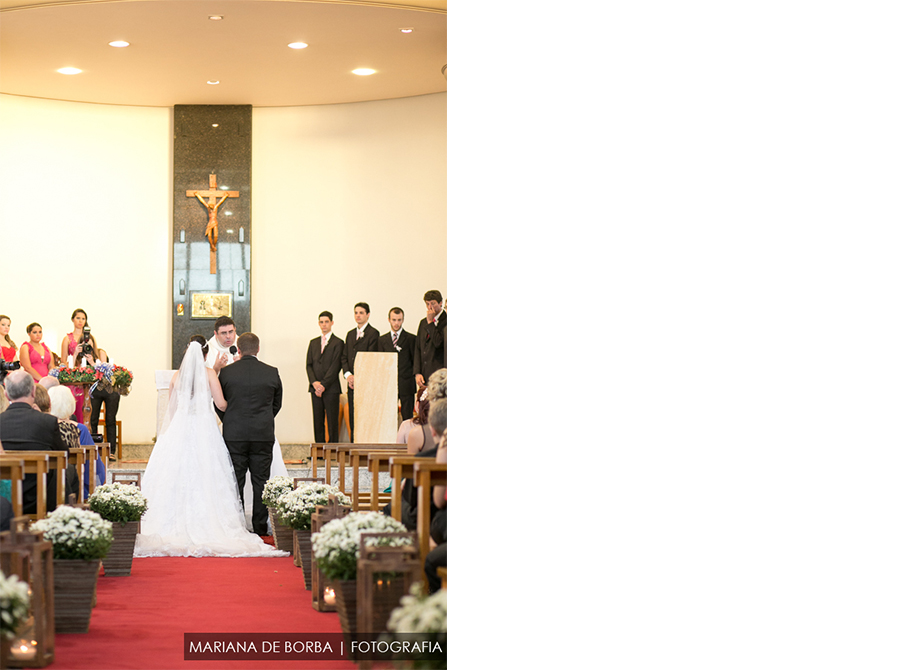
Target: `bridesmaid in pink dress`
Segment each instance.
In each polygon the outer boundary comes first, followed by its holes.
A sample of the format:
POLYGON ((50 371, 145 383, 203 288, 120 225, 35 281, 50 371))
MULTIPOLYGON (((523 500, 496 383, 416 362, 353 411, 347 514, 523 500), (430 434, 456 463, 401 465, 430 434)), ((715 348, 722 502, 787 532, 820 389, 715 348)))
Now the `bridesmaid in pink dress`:
POLYGON ((19 357, 21 365, 37 382, 43 377, 48 375, 53 363, 52 353, 42 341, 42 327, 37 323, 32 323, 26 328, 30 339, 29 342, 23 343, 19 351, 19 357))
POLYGON ((0 352, 4 361, 11 362, 17 360, 17 354, 18 348, 9 336, 11 321, 10 317, 4 315, 0 315, 0 352))
MULTIPOLYGON (((60 349, 61 361, 65 362, 69 356, 73 356, 75 368, 88 365, 93 366, 99 349, 93 335, 89 335, 89 341, 93 348, 93 354, 82 355, 84 329, 87 325, 87 313, 81 309, 76 309, 72 314, 73 332, 66 335, 62 341, 60 349)), ((83 420, 85 399, 85 387, 71 387, 76 403, 75 415, 80 423, 90 424, 83 420)))

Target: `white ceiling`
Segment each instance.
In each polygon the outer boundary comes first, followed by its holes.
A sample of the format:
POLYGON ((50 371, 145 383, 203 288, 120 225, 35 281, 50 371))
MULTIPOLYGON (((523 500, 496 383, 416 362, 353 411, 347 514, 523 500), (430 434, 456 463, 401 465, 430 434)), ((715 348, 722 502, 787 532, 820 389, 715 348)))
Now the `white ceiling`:
POLYGON ((0 0, 0 93, 82 102, 167 107, 177 104, 250 104, 261 107, 330 104, 405 97, 447 91, 442 69, 447 62, 447 28, 446 1, 381 2, 321 0, 0 0), (68 65, 82 69, 81 75, 64 75, 55 71, 68 65), (372 76, 358 76, 350 72, 363 66, 377 70, 372 76), (127 40, 131 45, 125 49, 107 46, 112 40, 127 40), (298 50, 287 48, 287 43, 305 41, 309 48, 298 50), (224 15, 221 21, 208 20, 210 15, 224 15), (408 26, 414 29, 409 35, 399 31, 408 26), (221 81, 219 85, 207 85, 208 79, 221 81))

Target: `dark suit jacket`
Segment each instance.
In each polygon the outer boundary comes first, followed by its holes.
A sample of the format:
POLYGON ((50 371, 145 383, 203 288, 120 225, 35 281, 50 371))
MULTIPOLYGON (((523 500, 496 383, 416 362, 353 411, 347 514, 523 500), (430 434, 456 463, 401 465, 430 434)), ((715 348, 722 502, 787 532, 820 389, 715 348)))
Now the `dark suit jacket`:
POLYGON ((326 394, 341 394, 340 375, 342 356, 344 345, 343 341, 333 333, 324 352, 321 352, 321 336, 310 340, 307 357, 307 373, 309 381, 309 392, 314 393, 313 381, 318 381, 324 385, 326 394))
MULTIPOLYGON (((53 415, 43 413, 24 403, 16 402, 10 404, 7 410, 0 414, 0 440, 6 450, 63 451, 69 450, 63 441, 57 419, 53 415)), ((22 491, 24 513, 32 513, 36 512, 37 488, 37 476, 25 474, 22 491)), ((51 470, 47 478, 48 510, 55 509, 56 492, 56 470, 51 470)))
POLYGON ((426 383, 433 372, 446 367, 446 341, 447 313, 444 309, 435 322, 428 324, 427 319, 423 318, 418 327, 415 355, 414 374, 422 374, 426 383))
POLYGON ((398 357, 398 395, 405 395, 416 394, 416 385, 414 375, 414 362, 417 337, 401 328, 398 339, 399 352, 393 345, 391 331, 378 338, 377 351, 382 352, 396 353, 398 357))
POLYGON ((356 353, 360 351, 371 352, 377 351, 377 341, 379 337, 379 331, 367 323, 363 333, 363 338, 357 339, 356 335, 356 327, 348 333, 344 345, 342 357, 342 366, 344 373, 349 372, 354 374, 354 364, 356 353))
POLYGON ((223 415, 223 438, 227 441, 275 441, 274 420, 282 405, 282 384, 277 368, 266 364, 251 356, 246 356, 219 371, 219 380, 228 405, 223 415))

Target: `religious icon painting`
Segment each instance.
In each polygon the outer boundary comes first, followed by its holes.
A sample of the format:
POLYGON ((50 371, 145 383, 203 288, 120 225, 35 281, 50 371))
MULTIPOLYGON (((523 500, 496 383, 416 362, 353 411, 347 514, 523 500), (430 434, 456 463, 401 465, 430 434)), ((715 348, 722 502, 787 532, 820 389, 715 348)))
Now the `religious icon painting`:
POLYGON ((196 319, 216 319, 222 316, 232 317, 233 292, 220 292, 216 293, 202 292, 191 292, 191 318, 196 319))

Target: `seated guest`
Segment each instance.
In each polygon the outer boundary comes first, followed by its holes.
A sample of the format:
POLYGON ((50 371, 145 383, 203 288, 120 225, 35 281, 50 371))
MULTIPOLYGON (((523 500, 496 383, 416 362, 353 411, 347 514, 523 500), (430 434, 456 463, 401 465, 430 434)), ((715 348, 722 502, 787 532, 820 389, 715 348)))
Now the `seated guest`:
MULTIPOLYGON (((437 567, 447 567, 447 549, 446 486, 438 485, 433 488, 433 505, 439 509, 433 514, 430 532, 430 545, 431 549, 424 562, 424 571, 428 580, 429 592, 433 593, 441 588, 441 580, 437 573, 437 567)), ((445 430, 443 435, 439 442, 435 459, 437 463, 447 463, 447 431, 445 430)))
MULTIPOLYGON (((75 426, 79 434, 79 446, 95 445, 89 431, 84 424, 71 420, 72 415, 75 411, 75 399, 69 387, 60 385, 53 388, 48 391, 51 403, 50 413, 62 423, 66 421, 75 426)), ((96 472, 101 484, 105 483, 106 475, 105 467, 99 456, 96 460, 96 472)), ((84 471, 84 498, 89 497, 89 481, 90 473, 89 464, 86 464, 84 471)))
POLYGON ((436 371, 429 377, 427 386, 429 399, 433 402, 442 398, 447 398, 447 369, 443 368, 436 371))
POLYGON ((55 386, 59 386, 60 384, 57 377, 52 376, 48 376, 42 377, 38 383, 38 385, 43 386, 47 391, 55 386))
MULTIPOLYGON (((402 483, 401 504, 401 521, 409 531, 415 531, 417 524, 417 503, 416 488, 411 480, 407 479, 402 483)), ((447 399, 437 400, 430 408, 429 415, 429 432, 433 442, 437 439, 437 435, 442 435, 447 427, 447 399)), ((437 447, 420 451, 414 455, 418 457, 429 458, 436 457, 437 447)), ((385 515, 391 515, 391 504, 389 503, 384 510, 385 515)), ((432 499, 432 519, 437 510, 432 499)))
POLYGON ((433 437, 428 427, 430 406, 431 402, 427 389, 422 387, 417 394, 414 414, 406 440, 408 455, 415 455, 422 451, 434 450, 436 446, 433 437))
MULTIPOLYGON (((0 480, 0 532, 10 530, 10 523, 15 514, 11 503, 11 480, 0 480)), ((0 453, 3 453, 2 443, 0 443, 0 453)))
MULTIPOLYGON (((7 450, 38 451, 61 451, 65 449, 58 423, 54 417, 44 414, 33 408, 35 389, 34 378, 26 370, 17 370, 7 375, 5 392, 10 404, 6 412, 0 413, 0 434, 7 450)), ((34 514, 37 510, 37 475, 26 473, 22 488, 23 508, 24 514, 34 514)), ((56 509, 56 470, 50 470, 46 480, 47 486, 47 512, 56 509)))
MULTIPOLYGON (((79 447, 79 431, 74 421, 58 420, 63 441, 68 449, 79 447)), ((38 383, 35 387, 35 408, 45 414, 50 414, 51 403, 49 391, 43 386, 38 383)), ((68 499, 69 494, 77 494, 78 479, 77 474, 77 468, 71 460, 67 467, 66 478, 66 494, 68 499)))

